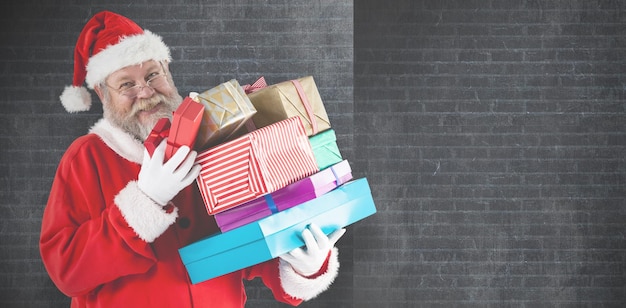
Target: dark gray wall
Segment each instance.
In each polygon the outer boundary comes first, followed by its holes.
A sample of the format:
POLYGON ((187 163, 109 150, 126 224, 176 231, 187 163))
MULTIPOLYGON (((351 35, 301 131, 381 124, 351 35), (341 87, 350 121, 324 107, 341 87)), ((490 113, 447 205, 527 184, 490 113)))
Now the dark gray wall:
POLYGON ((354 139, 357 170, 363 170, 371 182, 380 213, 350 230, 354 235, 354 307, 622 307, 626 305, 626 105, 625 99, 626 69, 626 13, 623 1, 404 1, 355 1, 354 139))
MULTIPOLYGON (((161 1, 113 4, 103 1, 86 1, 12 1, 0 5, 0 110, 0 307, 67 307, 68 300, 54 288, 41 264, 37 247, 41 215, 58 160, 69 143, 84 132, 101 116, 100 108, 76 116, 65 113, 57 99, 63 87, 71 82, 73 45, 80 30, 91 14, 105 8, 125 14, 141 25, 162 35, 173 52, 173 68, 181 93, 206 88, 234 77, 246 83, 263 74, 271 83, 305 75, 314 75, 338 136, 342 152, 351 161, 356 176, 369 178, 379 213, 351 227, 339 243, 342 266, 338 280, 326 294, 302 307, 619 307, 626 303, 626 190, 626 105, 625 100, 626 10, 622 1, 416 1, 410 0, 338 1, 161 1)), ((248 284, 249 307, 280 307, 257 281, 248 284)))
MULTIPOLYGON (((270 84, 308 75, 314 76, 343 152, 348 158, 352 157, 353 9, 351 1, 244 1, 175 1, 170 0, 138 1, 79 1, 10 1, 0 4, 0 69, 2 73, 0 81, 0 149, 0 218, 0 307, 68 307, 69 301, 52 284, 40 261, 38 243, 41 217, 55 170, 61 156, 73 139, 87 132, 89 128, 102 114, 98 102, 90 112, 70 115, 65 112, 58 99, 64 86, 71 84, 73 67, 73 46, 84 24, 95 13, 105 8, 120 13, 136 21, 139 25, 161 35, 172 51, 173 62, 171 66, 178 87, 183 95, 191 91, 205 90, 236 77, 242 84, 252 82, 262 74, 270 84)), ((346 267, 333 290, 326 293, 307 307, 325 307, 330 301, 350 303, 352 286, 350 240, 348 236, 344 242, 346 253, 341 254, 341 261, 346 267)), ((250 307, 280 306, 272 302, 271 294, 257 280, 247 284, 250 307)))

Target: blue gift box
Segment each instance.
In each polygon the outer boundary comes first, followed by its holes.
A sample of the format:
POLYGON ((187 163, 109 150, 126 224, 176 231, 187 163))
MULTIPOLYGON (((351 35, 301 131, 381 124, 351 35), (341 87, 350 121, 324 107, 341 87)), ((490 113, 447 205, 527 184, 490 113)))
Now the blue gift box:
POLYGON ((304 245, 303 241, 300 236, 301 232, 311 223, 317 224, 327 234, 374 214, 376 210, 366 177, 347 183, 320 197, 246 225, 220 234, 214 235, 179 249, 179 253, 191 280, 194 284, 207 280, 241 269, 264 262, 304 245))

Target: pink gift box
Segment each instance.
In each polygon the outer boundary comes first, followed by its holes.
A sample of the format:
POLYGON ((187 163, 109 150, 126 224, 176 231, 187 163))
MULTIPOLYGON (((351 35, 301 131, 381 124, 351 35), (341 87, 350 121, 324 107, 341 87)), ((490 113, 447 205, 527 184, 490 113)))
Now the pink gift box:
POLYGON ((196 180, 208 213, 212 215, 229 209, 255 199, 265 194, 273 192, 301 179, 319 171, 307 136, 300 117, 293 117, 249 133, 239 138, 219 145, 199 153, 196 162, 201 165, 201 172, 196 180))
POLYGON ((332 190, 346 182, 352 179, 352 175, 350 166, 347 160, 343 161, 310 176, 300 180, 274 192, 263 196, 233 208, 226 211, 215 214, 215 219, 221 231, 225 232, 255 221, 273 214, 314 199, 332 190))

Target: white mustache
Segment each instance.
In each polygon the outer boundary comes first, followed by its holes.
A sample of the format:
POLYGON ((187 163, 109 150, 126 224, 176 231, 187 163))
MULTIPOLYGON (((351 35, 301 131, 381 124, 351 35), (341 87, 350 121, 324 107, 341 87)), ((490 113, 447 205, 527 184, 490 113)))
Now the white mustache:
POLYGON ((151 97, 153 98, 138 101, 133 105, 131 114, 134 115, 142 111, 150 110, 152 109, 162 102, 162 97, 158 96, 151 97))

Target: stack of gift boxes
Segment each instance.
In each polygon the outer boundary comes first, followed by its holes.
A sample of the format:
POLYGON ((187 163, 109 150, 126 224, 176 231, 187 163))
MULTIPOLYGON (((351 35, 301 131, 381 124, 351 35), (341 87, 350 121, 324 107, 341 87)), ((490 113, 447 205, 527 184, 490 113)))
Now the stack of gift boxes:
POLYGON ((376 210, 366 178, 353 180, 350 164, 342 156, 337 145, 335 136, 313 77, 309 76, 267 86, 263 77, 251 85, 241 86, 235 79, 201 93, 191 93, 174 113, 171 124, 166 118, 159 121, 145 143, 150 154, 163 138, 167 137, 166 158, 170 158, 179 146, 186 145, 199 151, 196 161, 203 167, 196 181, 208 214, 214 216, 221 232, 179 249, 179 253, 193 283, 200 282, 269 260, 305 244, 299 235, 311 222, 319 225, 326 234, 351 224, 375 213, 376 210))

